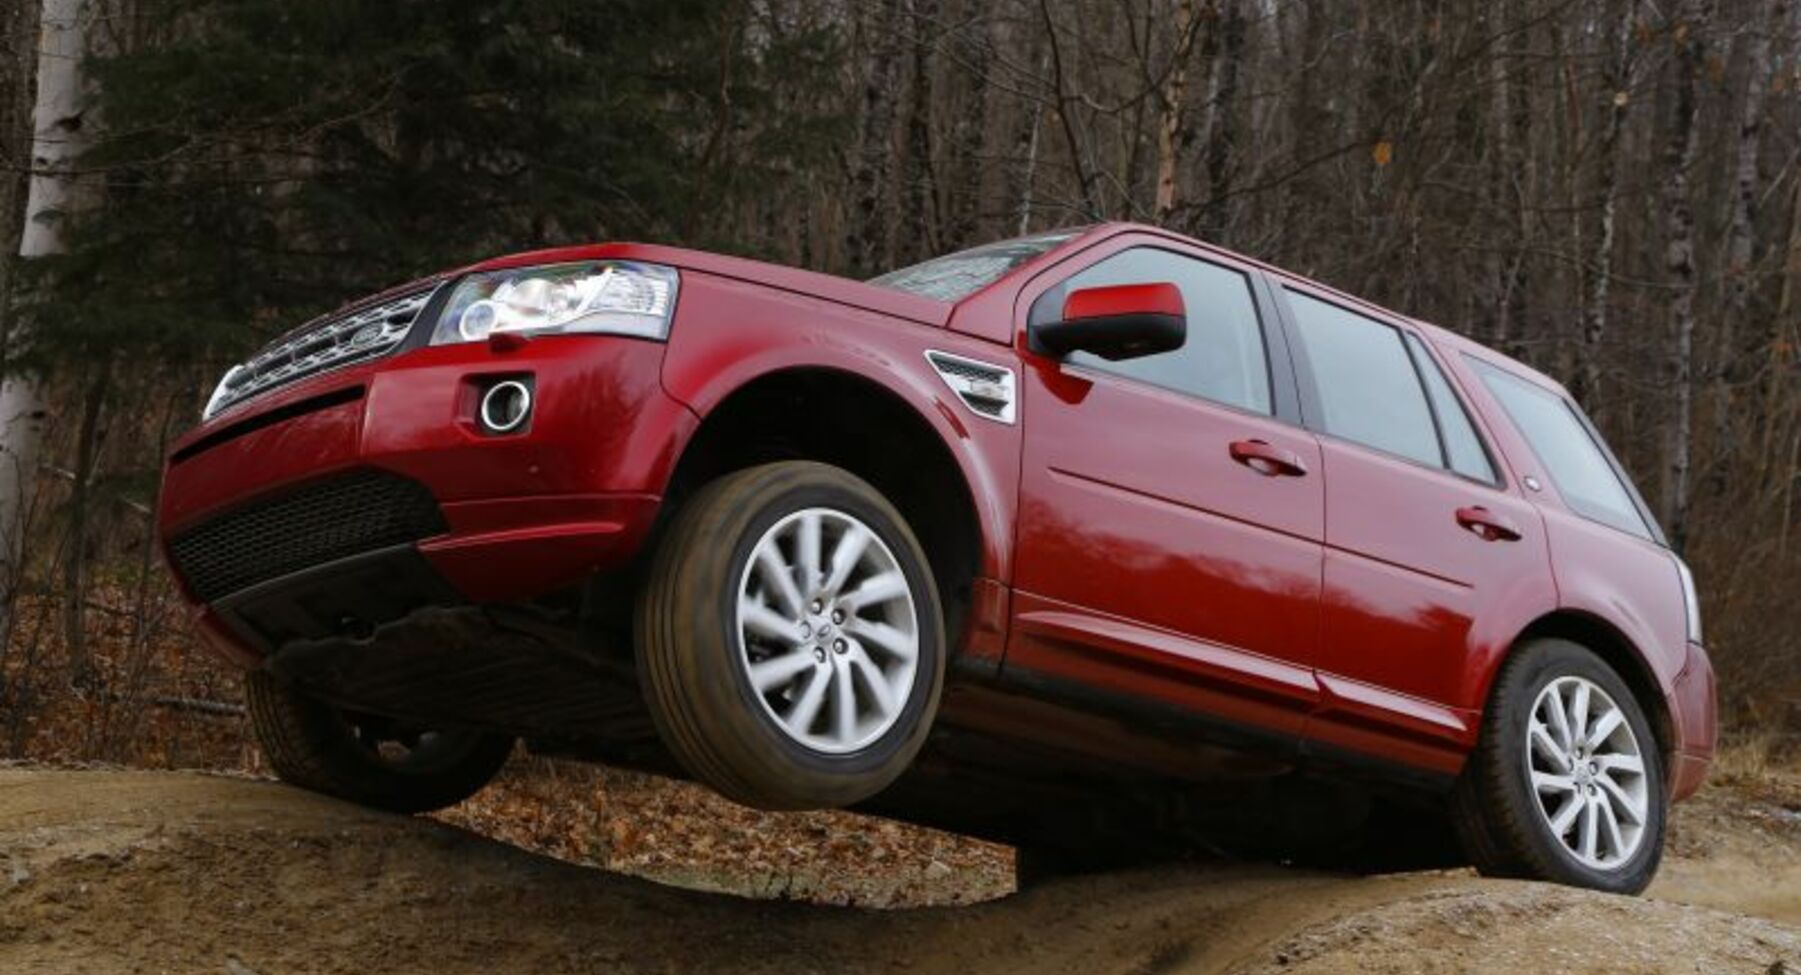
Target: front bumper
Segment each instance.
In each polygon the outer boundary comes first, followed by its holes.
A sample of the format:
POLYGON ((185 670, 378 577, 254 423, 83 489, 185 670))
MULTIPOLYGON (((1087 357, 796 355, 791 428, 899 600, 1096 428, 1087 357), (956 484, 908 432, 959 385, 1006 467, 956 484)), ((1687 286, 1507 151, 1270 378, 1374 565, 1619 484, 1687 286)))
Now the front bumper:
POLYGON ((650 529, 678 447, 692 431, 694 414, 663 391, 659 379, 663 344, 606 336, 546 336, 500 352, 483 343, 424 348, 295 384, 216 418, 178 441, 165 468, 158 523, 166 555, 211 641, 242 663, 255 662, 289 634, 308 636, 341 608, 344 626, 368 627, 387 620, 362 618, 385 602, 363 598, 383 580, 393 581, 401 601, 507 603, 543 596, 632 559, 650 529), (280 552, 283 532, 305 532, 310 540, 343 527, 326 512, 308 508, 304 498, 333 498, 330 488, 361 476, 419 486, 436 508, 428 533, 367 533, 367 551, 312 544, 297 565, 290 545, 280 552), (476 392, 484 382, 529 376, 535 388, 533 416, 519 430, 501 436, 484 432, 475 420, 476 392), (250 564, 224 575, 200 572, 185 541, 229 519, 254 528, 231 555, 250 564), (242 608, 247 600, 261 607, 250 621, 242 608), (350 560, 333 573, 318 570, 339 559, 350 560))

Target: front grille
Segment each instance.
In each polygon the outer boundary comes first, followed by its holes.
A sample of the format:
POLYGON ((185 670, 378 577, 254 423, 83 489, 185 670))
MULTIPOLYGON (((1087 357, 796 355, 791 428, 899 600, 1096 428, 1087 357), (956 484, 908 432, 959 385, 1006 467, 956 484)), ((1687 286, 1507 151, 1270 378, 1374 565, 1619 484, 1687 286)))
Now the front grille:
POLYGON ((181 533, 168 543, 173 567, 201 600, 209 602, 274 578, 350 556, 419 540, 448 530, 440 510, 427 488, 409 479, 382 471, 362 470, 242 507, 181 533))
POLYGON ((343 315, 327 316, 295 330, 227 373, 207 410, 208 418, 230 407, 304 378, 384 356, 395 350, 404 341, 435 290, 428 288, 343 315))

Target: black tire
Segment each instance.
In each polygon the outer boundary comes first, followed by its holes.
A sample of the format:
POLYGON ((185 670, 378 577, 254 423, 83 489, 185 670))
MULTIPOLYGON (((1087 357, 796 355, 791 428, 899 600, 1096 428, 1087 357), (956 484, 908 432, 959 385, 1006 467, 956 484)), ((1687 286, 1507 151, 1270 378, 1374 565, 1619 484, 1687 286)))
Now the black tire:
POLYGON ((1484 875, 1546 881, 1622 894, 1638 894, 1651 883, 1661 860, 1668 805, 1661 748, 1640 704, 1624 680, 1593 652, 1569 640, 1536 639, 1518 648, 1503 665, 1490 696, 1477 745, 1457 783, 1452 799, 1453 822, 1467 854, 1484 875), (1538 794, 1529 776, 1526 736, 1535 702, 1550 683, 1567 678, 1581 678, 1602 689, 1621 711, 1639 749, 1643 767, 1646 819, 1635 851, 1622 862, 1602 868, 1585 863, 1558 838, 1542 811, 1538 794))
POLYGON ((910 764, 929 732, 942 689, 945 656, 941 601, 925 554, 902 516, 874 488, 844 470, 818 463, 793 461, 764 465, 726 475, 701 489, 677 513, 655 555, 638 607, 635 628, 640 682, 661 739, 688 773, 728 798, 748 806, 776 810, 846 807, 874 795, 894 781, 910 764), (783 518, 807 508, 828 508, 854 517, 881 539, 905 576, 914 601, 918 648, 911 688, 891 727, 855 751, 836 754, 813 750, 780 730, 742 666, 736 611, 741 578, 759 540, 783 518))
POLYGON ((504 765, 513 748, 512 738, 473 730, 409 731, 381 718, 353 715, 314 698, 264 671, 255 671, 246 678, 246 696, 252 727, 265 757, 281 781, 376 809, 409 814, 431 811, 456 804, 480 791, 504 765), (400 751, 391 744, 403 737, 413 744, 398 756, 383 750, 400 751))

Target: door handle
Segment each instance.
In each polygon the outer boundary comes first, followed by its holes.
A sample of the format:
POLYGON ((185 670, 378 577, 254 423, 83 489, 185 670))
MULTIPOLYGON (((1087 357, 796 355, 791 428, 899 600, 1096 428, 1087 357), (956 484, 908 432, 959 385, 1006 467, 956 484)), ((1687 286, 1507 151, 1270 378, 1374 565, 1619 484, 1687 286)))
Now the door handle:
POLYGON ((1292 451, 1277 447, 1259 439, 1233 441, 1229 446, 1230 456, 1236 461, 1266 476, 1304 476, 1308 471, 1300 456, 1292 451))
POLYGON ((1507 518, 1480 506, 1460 507, 1456 512, 1456 520, 1463 527, 1486 541, 1518 541, 1521 537, 1521 532, 1517 525, 1507 518))

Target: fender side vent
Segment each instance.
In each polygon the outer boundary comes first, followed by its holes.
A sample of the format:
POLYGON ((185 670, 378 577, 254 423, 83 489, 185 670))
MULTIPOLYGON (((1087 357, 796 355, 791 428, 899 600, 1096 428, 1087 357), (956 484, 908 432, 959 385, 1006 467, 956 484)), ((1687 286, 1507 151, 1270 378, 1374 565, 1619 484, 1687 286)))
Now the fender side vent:
POLYGON ((938 350, 926 351, 926 358, 947 385, 969 409, 981 416, 999 422, 1009 424, 1014 423, 1017 394, 1016 377, 1012 370, 938 350))

